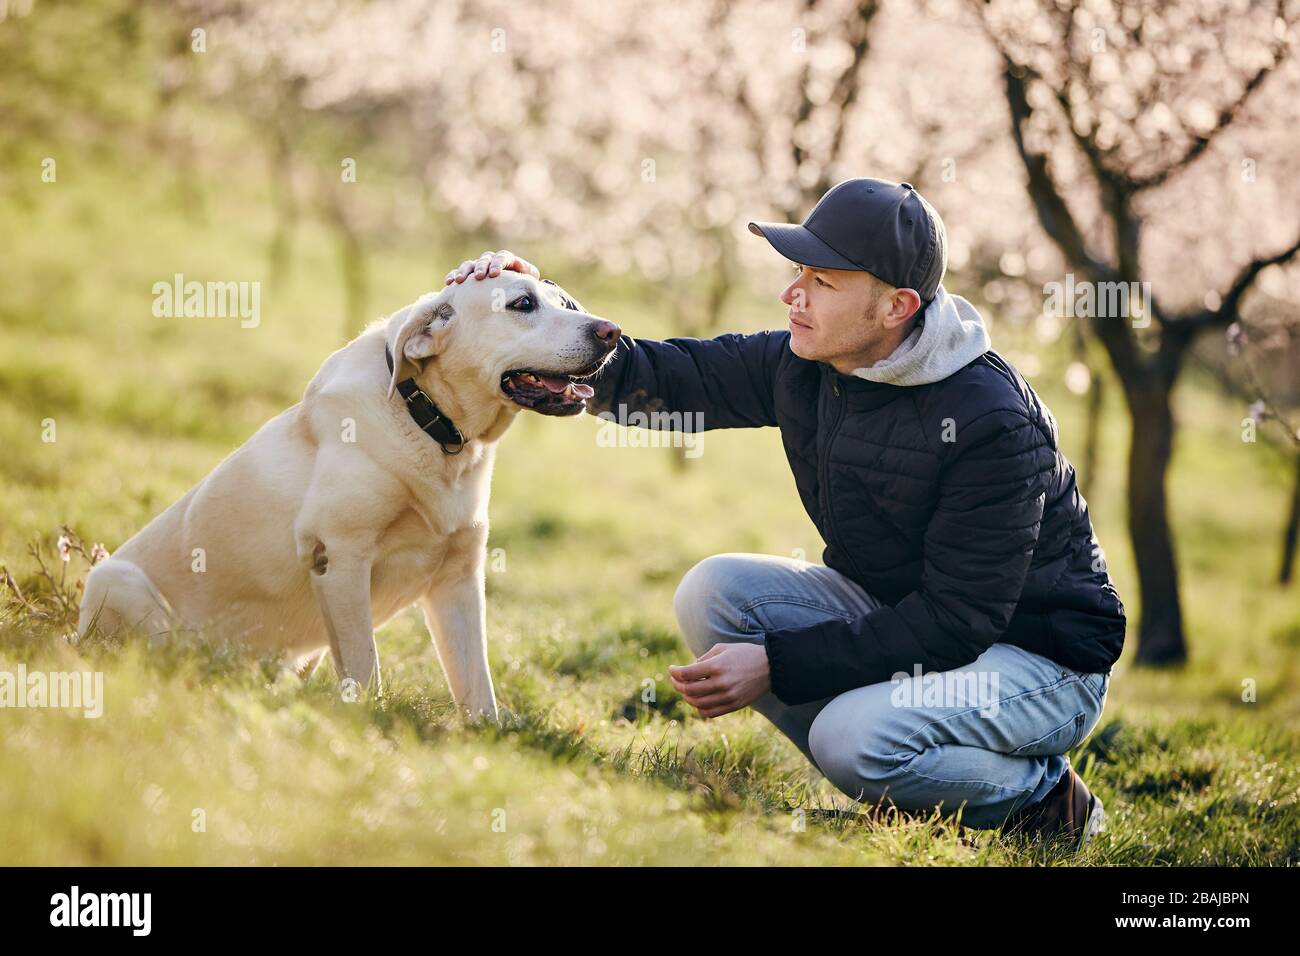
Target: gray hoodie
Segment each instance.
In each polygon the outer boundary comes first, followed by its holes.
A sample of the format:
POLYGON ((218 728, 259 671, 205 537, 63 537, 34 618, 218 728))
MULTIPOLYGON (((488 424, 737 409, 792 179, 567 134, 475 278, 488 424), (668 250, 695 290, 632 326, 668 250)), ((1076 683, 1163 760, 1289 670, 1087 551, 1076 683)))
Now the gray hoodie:
POLYGON ((990 349, 990 339, 982 318, 973 305, 963 297, 949 294, 941 284, 935 296, 910 334, 892 354, 870 366, 854 370, 853 375, 872 381, 902 386, 924 385, 944 379, 990 349))

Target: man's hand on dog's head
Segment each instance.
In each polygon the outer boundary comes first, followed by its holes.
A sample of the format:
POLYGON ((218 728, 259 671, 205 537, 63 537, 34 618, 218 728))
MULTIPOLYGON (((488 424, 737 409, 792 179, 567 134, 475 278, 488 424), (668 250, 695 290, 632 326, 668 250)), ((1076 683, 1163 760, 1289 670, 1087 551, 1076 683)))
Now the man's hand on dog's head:
POLYGON ((540 273, 535 265, 505 249, 497 252, 486 251, 475 260, 466 260, 457 268, 447 274, 444 284, 461 283, 472 275, 477 279, 498 276, 503 270, 511 270, 530 275, 540 279, 540 273))

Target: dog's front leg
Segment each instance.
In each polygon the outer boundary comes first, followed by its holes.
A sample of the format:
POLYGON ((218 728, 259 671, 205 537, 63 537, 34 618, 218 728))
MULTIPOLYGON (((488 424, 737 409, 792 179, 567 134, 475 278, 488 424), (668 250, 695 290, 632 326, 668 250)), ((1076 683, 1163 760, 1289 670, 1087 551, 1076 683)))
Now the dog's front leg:
POLYGON ((419 600, 454 699, 459 709, 475 721, 482 719, 499 720, 487 652, 483 563, 479 562, 468 572, 440 581, 419 600))
POLYGON ((346 541, 332 543, 322 540, 313 548, 312 585, 329 633, 331 648, 338 673, 342 682, 355 681, 361 691, 369 689, 373 678, 375 693, 382 693, 372 616, 370 588, 372 557, 362 548, 346 541))
MULTIPOLYGON (((399 487, 385 469, 365 455, 357 444, 337 443, 329 433, 336 419, 322 407, 319 411, 319 447, 311 480, 294 527, 296 554, 308 571, 311 585, 328 632, 332 654, 345 695, 369 689, 382 693, 371 605, 371 574, 378 551, 379 532, 392 521, 399 487)), ((346 414, 348 409, 333 410, 346 414)))

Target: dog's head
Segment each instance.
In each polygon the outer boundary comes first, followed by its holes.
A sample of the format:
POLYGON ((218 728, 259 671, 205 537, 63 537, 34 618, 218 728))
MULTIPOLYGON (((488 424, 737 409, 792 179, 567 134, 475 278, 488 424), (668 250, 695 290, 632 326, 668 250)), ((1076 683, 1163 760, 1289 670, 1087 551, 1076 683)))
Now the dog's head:
POLYGON ((580 413, 594 390, 580 379, 593 375, 615 349, 621 332, 616 324, 589 314, 557 285, 508 270, 496 278, 470 279, 427 295, 392 317, 388 333, 394 364, 390 395, 399 381, 432 373, 459 395, 471 389, 498 401, 550 415, 568 416, 580 413))

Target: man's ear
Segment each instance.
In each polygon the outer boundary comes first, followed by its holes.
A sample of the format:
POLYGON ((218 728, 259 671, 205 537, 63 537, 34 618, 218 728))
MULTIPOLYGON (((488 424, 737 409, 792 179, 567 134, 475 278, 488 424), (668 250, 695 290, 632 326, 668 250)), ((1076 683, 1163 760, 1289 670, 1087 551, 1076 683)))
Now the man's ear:
POLYGON ((915 315, 920 314, 921 310, 921 302, 919 294, 915 290, 908 288, 895 288, 890 294, 890 309, 882 321, 885 327, 891 329, 904 325, 915 315))
POLYGON ((426 360, 439 353, 443 346, 455 311, 449 300, 454 287, 449 287, 436 295, 426 297, 393 316, 399 326, 390 346, 393 357, 393 374, 390 382, 389 397, 393 394, 398 383, 419 374, 426 360))

